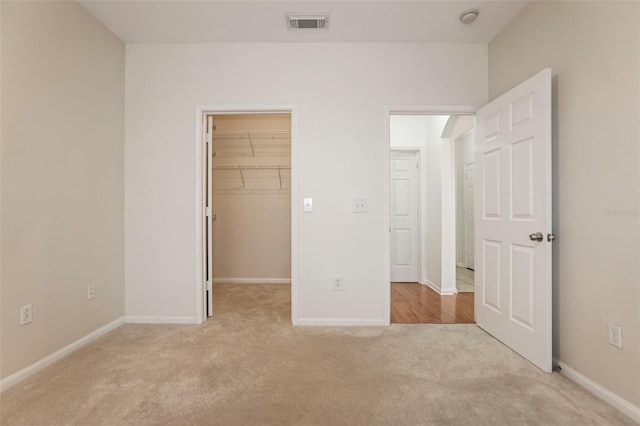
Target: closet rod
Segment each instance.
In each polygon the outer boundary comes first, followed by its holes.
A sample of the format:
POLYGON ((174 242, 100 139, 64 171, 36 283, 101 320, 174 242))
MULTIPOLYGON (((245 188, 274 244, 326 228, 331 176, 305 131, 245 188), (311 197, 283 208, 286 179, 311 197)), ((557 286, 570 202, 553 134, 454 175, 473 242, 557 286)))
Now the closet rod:
POLYGON ((254 169, 259 170, 290 170, 291 166, 271 165, 227 165, 229 166, 221 165, 213 165, 213 170, 245 170, 249 169, 250 170, 254 169))

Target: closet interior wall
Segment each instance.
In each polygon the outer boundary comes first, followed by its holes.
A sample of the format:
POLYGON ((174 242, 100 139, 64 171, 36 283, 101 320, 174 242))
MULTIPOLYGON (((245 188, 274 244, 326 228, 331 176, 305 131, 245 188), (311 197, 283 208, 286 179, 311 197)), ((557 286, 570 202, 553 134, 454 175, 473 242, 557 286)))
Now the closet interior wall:
POLYGON ((291 258, 290 234, 291 224, 290 216, 291 178, 291 114, 214 114, 213 149, 213 212, 215 219, 213 226, 213 282, 252 283, 281 283, 290 282, 291 258))

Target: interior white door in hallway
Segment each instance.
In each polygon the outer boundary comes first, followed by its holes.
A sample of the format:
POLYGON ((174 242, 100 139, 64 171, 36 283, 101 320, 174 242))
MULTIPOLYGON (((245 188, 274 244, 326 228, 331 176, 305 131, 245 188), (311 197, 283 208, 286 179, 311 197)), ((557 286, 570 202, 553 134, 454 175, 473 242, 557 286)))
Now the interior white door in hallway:
POLYGON ((477 115, 475 167, 476 171, 475 223, 476 291, 475 308, 477 324, 498 339, 546 372, 552 372, 552 328, 551 243, 553 239, 551 217, 551 69, 545 69, 479 110, 477 115))
POLYGON ((391 277, 391 282, 419 282, 419 229, 418 225, 419 211, 419 172, 418 151, 390 151, 390 177, 391 215, 390 219, 391 277))

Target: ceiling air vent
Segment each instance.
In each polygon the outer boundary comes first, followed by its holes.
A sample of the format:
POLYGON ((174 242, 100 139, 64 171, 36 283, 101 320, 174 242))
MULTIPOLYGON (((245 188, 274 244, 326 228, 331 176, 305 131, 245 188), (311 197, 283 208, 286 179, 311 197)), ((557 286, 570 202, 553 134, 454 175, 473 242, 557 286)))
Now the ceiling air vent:
POLYGON ((328 28, 328 15, 286 15, 287 21, 288 29, 324 29, 328 28))

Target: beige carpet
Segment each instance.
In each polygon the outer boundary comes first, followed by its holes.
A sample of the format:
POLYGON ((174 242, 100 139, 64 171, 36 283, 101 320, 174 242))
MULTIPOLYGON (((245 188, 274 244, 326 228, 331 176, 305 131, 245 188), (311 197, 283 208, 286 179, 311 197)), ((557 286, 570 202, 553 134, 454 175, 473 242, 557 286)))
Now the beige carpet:
POLYGON ((142 425, 146 424, 197 425, 610 425, 633 424, 630 420, 558 374, 544 374, 473 325, 399 325, 371 328, 295 328, 290 325, 289 287, 284 285, 217 285, 214 293, 216 318, 201 326, 125 325, 1 395, 1 424, 142 425))

